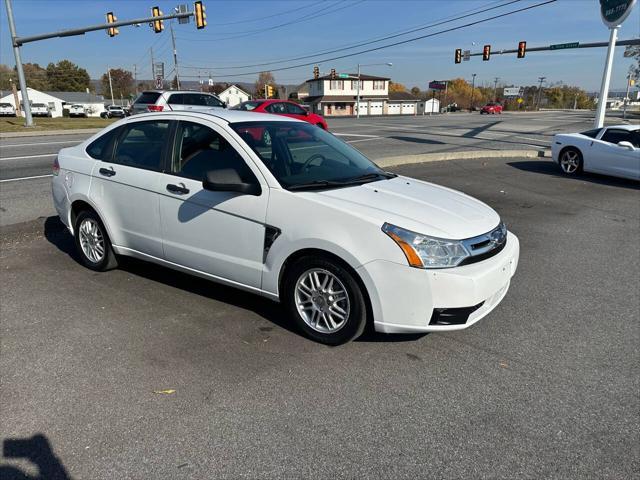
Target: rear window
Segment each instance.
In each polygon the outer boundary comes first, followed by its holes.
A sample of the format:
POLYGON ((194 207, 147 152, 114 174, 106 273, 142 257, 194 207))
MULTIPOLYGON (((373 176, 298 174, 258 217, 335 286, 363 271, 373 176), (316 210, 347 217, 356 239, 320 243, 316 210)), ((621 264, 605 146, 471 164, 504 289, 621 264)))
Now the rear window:
POLYGON ((135 102, 137 104, 151 104, 155 103, 160 96, 161 94, 158 92, 142 92, 135 102))
POLYGON ((35 103, 31 106, 39 108, 45 107, 45 104, 39 103, 35 103))
POLYGON ((7 107, 11 107, 12 105, 8 103, 0 103, 0 107, 6 108, 7 107))
POLYGON ((601 129, 594 129, 583 132, 582 132, 579 134, 592 138, 596 138, 601 129))
POLYGON ((261 102, 256 102, 251 101, 247 102, 244 102, 232 108, 234 110, 238 110, 249 111, 253 110, 259 106, 261 102))

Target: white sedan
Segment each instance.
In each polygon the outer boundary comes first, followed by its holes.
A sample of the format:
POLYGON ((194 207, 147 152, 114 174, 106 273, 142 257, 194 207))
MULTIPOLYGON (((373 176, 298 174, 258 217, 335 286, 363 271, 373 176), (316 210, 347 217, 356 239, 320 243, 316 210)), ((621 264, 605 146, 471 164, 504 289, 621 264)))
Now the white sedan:
POLYGON ((636 125, 618 125, 595 129, 579 133, 555 135, 552 144, 552 157, 554 162, 558 163, 564 173, 568 175, 575 175, 584 171, 631 179, 640 179, 640 127, 636 125))
POLYGON ((86 267, 100 271, 116 267, 119 254, 136 257, 281 301, 290 318, 311 338, 327 344, 339 344, 358 337, 369 321, 377 331, 390 333, 456 330, 471 326, 495 308, 505 295, 519 260, 519 243, 492 208, 473 198, 450 189, 384 171, 352 147, 331 134, 308 123, 274 115, 220 109, 209 113, 177 112, 142 114, 121 120, 81 144, 60 151, 54 165, 52 187, 55 209, 75 239, 79 258, 86 267), (261 142, 267 130, 271 142, 261 142))

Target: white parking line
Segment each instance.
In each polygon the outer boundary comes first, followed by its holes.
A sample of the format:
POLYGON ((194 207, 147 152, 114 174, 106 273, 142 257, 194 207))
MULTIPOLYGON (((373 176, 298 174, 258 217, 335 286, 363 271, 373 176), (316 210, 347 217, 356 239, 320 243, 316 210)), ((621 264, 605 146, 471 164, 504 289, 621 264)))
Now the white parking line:
POLYGON ((336 136, 340 136, 359 137, 368 137, 372 138, 379 137, 376 135, 361 134, 349 133, 332 133, 336 136))
POLYGON ((42 175, 25 177, 6 179, 0 180, 0 183, 11 182, 26 180, 37 179, 50 177, 53 175, 51 174, 45 174, 47 175, 42 175))
POLYGON ((68 144, 72 143, 77 144, 81 143, 81 141, 75 140, 69 140, 69 141, 47 142, 32 143, 16 144, 7 144, 9 145, 0 144, 0 148, 13 147, 33 146, 46 145, 64 144, 68 144))
POLYGON ((346 143, 350 143, 349 144, 362 142, 369 141, 373 140, 386 139, 386 137, 376 137, 372 138, 365 138, 357 140, 346 141, 346 143))
POLYGON ((8 157, 0 158, 0 160, 4 161, 20 159, 39 158, 50 157, 57 156, 57 153, 53 153, 51 154, 43 154, 26 156, 22 156, 8 157))

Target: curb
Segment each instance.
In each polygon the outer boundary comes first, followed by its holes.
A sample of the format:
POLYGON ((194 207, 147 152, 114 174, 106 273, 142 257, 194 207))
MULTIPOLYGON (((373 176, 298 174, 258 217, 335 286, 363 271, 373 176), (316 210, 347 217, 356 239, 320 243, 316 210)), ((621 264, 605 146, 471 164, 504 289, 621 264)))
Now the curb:
POLYGON ((433 153, 386 157, 374 160, 377 165, 381 167, 387 167, 421 163, 454 160, 479 159, 504 158, 516 157, 533 158, 539 158, 541 157, 550 158, 551 154, 550 150, 495 150, 491 151, 481 150, 476 150, 472 151, 457 151, 433 153))
POLYGON ((0 139, 10 138, 29 137, 50 136, 80 134, 92 134, 101 131, 104 127, 102 128, 80 129, 56 130, 39 130, 15 132, 4 132, 0 133, 0 139))

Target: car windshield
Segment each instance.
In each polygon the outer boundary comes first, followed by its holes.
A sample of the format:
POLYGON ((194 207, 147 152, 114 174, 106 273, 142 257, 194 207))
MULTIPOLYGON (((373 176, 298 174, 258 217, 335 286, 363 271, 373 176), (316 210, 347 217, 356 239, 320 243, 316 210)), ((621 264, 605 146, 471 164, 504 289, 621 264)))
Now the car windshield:
POLYGON ((238 110, 249 111, 253 110, 259 106, 261 102, 249 101, 248 102, 244 102, 232 108, 232 110, 238 110))
POLYGON ((335 188, 366 183, 390 178, 396 176, 381 169, 357 150, 331 134, 316 126, 300 122, 274 122, 273 121, 235 123, 230 125, 258 156, 284 188, 291 190, 303 190, 335 188))
POLYGON ((8 103, 0 103, 0 107, 4 108, 11 107, 12 105, 8 103))
POLYGON ((40 108, 45 107, 45 105, 41 103, 35 103, 34 102, 33 107, 40 108))

